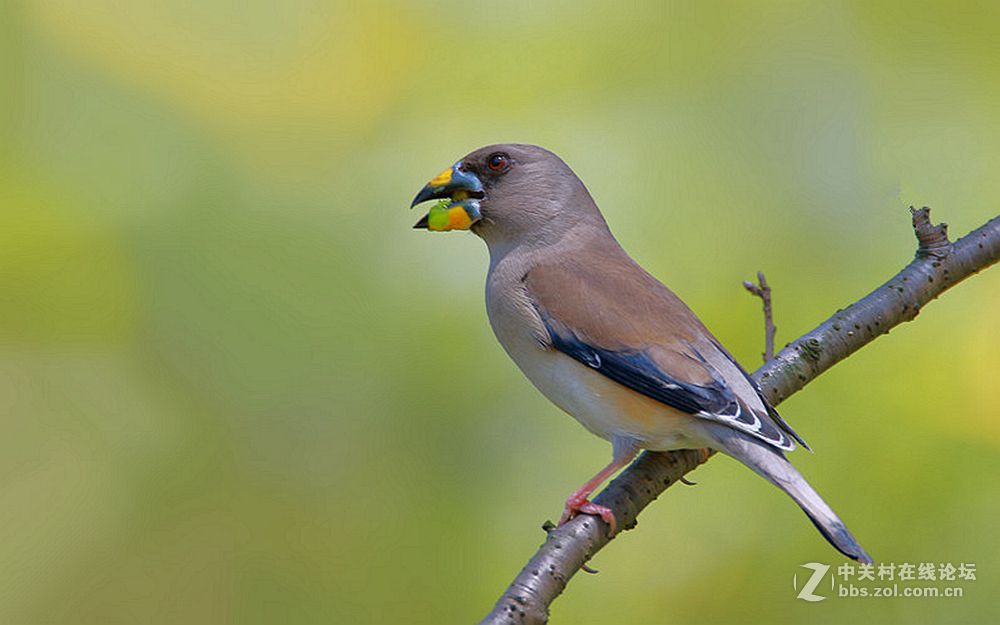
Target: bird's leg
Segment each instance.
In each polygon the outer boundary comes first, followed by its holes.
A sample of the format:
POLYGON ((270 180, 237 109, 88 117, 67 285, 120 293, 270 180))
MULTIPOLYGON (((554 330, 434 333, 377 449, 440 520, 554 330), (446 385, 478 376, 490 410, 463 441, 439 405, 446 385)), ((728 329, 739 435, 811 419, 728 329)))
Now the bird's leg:
POLYGON ((616 521, 613 513, 610 508, 592 503, 588 498, 593 491, 602 483, 622 468, 630 463, 637 451, 632 450, 624 455, 615 454, 614 460, 569 496, 565 503, 564 511, 559 522, 560 527, 579 513, 598 515, 610 526, 612 534, 616 532, 616 521))

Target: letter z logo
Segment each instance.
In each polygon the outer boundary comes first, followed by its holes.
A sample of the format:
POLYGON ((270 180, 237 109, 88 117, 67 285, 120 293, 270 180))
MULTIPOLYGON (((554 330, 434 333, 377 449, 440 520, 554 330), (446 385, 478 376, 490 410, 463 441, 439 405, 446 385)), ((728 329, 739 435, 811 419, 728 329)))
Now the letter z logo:
MULTIPOLYGON (((811 602, 818 602, 827 598, 824 596, 812 593, 818 586, 829 569, 830 565, 818 563, 808 563, 801 566, 804 568, 809 569, 814 572, 804 584, 801 590, 797 593, 797 598, 811 602)), ((798 591, 797 573, 793 578, 793 587, 798 591)))

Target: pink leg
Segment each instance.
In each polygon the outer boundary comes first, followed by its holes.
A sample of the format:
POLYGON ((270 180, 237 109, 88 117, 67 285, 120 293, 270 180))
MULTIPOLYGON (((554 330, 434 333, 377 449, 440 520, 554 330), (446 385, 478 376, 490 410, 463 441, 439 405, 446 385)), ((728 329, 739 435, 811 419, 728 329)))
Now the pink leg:
POLYGON ((565 503, 565 508, 558 525, 563 525, 579 513, 598 515, 610 526, 612 534, 616 531, 616 521, 612 512, 609 508, 592 503, 588 499, 591 493, 602 483, 622 468, 630 463, 635 456, 634 450, 632 453, 615 459, 592 478, 571 494, 565 503))

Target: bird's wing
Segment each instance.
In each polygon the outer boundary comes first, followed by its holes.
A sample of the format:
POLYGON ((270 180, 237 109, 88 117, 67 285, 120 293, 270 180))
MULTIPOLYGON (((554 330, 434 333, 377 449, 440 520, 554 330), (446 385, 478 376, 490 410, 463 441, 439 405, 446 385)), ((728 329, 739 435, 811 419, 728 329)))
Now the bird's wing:
POLYGON ((685 413, 727 425, 785 451, 795 448, 795 440, 806 445, 768 404, 748 375, 675 294, 655 279, 615 246, 605 250, 593 250, 583 258, 567 255, 537 265, 524 276, 524 285, 549 334, 542 341, 620 384, 685 413))

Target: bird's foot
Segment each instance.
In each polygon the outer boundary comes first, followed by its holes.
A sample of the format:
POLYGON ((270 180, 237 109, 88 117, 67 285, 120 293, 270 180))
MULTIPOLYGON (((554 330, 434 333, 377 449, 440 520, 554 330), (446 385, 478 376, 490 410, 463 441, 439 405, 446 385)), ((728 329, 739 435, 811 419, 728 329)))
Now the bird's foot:
POLYGON ((562 526, 578 514, 586 514, 599 516, 610 526, 611 534, 616 533, 616 520, 612 511, 610 508, 596 504, 588 500, 585 496, 574 494, 567 499, 564 510, 558 525, 562 526))
POLYGON ((704 463, 707 461, 711 454, 711 450, 708 448, 701 448, 696 450, 698 454, 699 464, 704 463))

